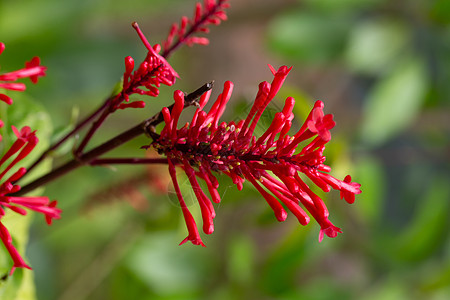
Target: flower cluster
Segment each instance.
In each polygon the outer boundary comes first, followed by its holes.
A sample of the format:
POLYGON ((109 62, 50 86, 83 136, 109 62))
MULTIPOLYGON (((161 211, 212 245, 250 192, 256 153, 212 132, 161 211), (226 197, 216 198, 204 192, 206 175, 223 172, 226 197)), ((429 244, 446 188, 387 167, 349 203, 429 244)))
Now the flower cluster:
POLYGON ((129 97, 133 94, 146 95, 154 97, 158 96, 159 92, 158 88, 163 84, 171 86, 175 83, 175 79, 179 77, 177 73, 166 60, 166 59, 159 54, 161 48, 159 44, 151 46, 135 21, 132 25, 137 32, 140 38, 148 51, 146 58, 144 60, 134 72, 135 65, 134 60, 131 56, 125 57, 125 70, 123 78, 123 86, 122 90, 115 98, 112 102, 112 110, 130 108, 141 108, 145 106, 144 101, 139 101, 129 102, 130 98, 129 97))
MULTIPOLYGON (((38 77, 45 76, 46 67, 40 65, 40 61, 39 57, 35 57, 29 62, 25 62, 25 68, 4 74, 0 74, 0 89, 12 90, 19 91, 24 91, 26 88, 25 84, 16 82, 18 79, 25 78, 29 78, 33 83, 37 83, 38 77)), ((0 93, 0 100, 8 104, 8 105, 12 104, 12 99, 8 96, 6 94, 0 93)), ((0 42, 0 56, 5 48, 4 44, 0 42)))
MULTIPOLYGON (((59 219, 61 210, 56 208, 57 202, 51 201, 46 197, 21 197, 12 195, 20 190, 20 186, 13 183, 23 177, 27 170, 21 166, 17 171, 11 170, 32 151, 38 142, 35 131, 31 131, 30 127, 26 126, 19 131, 16 127, 12 126, 12 129, 17 138, 6 153, 0 159, 0 168, 4 167, 0 174, 0 238, 10 255, 13 261, 13 266, 10 272, 11 275, 17 267, 31 269, 25 262, 13 244, 12 238, 7 228, 2 222, 2 218, 5 216, 7 208, 21 215, 27 215, 27 209, 42 213, 45 217, 48 224, 51 224, 53 219, 59 219)), ((0 87, 5 89, 24 91, 26 86, 22 83, 13 83, 20 78, 29 77, 35 84, 39 76, 44 76, 46 68, 39 65, 40 61, 38 57, 34 57, 23 69, 0 75, 0 87)), ((11 98, 3 94, 0 94, 0 99, 8 104, 12 103, 11 98)), ((4 44, 0 42, 0 53, 5 49, 4 44)), ((4 124, 0 120, 0 125, 4 124)))
POLYGON ((262 82, 253 105, 246 119, 239 122, 218 123, 231 96, 233 85, 230 81, 225 83, 223 91, 212 106, 209 112, 202 111, 210 96, 210 90, 200 98, 199 105, 191 121, 178 130, 178 121, 184 106, 184 95, 180 90, 174 93, 175 105, 171 111, 164 107, 163 112, 165 125, 160 135, 152 144, 161 154, 165 154, 168 158, 169 170, 179 200, 189 233, 183 243, 188 240, 197 245, 204 245, 201 239, 195 222, 187 207, 180 190, 175 171, 175 166, 180 166, 188 177, 201 209, 204 233, 211 234, 214 230, 213 221, 215 214, 212 202, 202 189, 197 178, 205 182, 213 203, 217 203, 221 200, 217 190, 219 184, 213 172, 222 173, 230 177, 241 191, 244 181, 248 180, 262 195, 273 210, 278 221, 284 221, 287 216, 285 207, 294 214, 302 225, 309 224, 310 218, 303 208, 320 224, 319 242, 323 239, 324 234, 330 237, 336 237, 341 230, 328 219, 329 213, 322 199, 311 190, 305 181, 304 175, 325 192, 330 191, 330 187, 341 192, 341 197, 349 203, 353 203, 357 194, 361 193, 360 184, 351 181, 350 175, 342 181, 328 174, 331 170, 324 162, 323 152, 326 144, 331 138, 329 130, 335 125, 331 114, 323 115, 323 102, 317 101, 306 120, 297 133, 292 136, 288 135, 294 116, 292 112, 295 102, 291 96, 286 99, 283 110, 277 113, 268 129, 258 138, 253 135, 256 126, 263 112, 280 89, 291 68, 283 66, 276 70, 270 67, 274 77, 272 83, 262 82), (297 151, 301 143, 306 145, 297 151))
POLYGON ((191 46, 195 44, 205 45, 209 44, 209 40, 205 37, 191 36, 195 33, 199 32, 208 33, 209 31, 208 25, 219 25, 223 21, 227 20, 227 16, 224 10, 229 7, 227 0, 220 0, 216 2, 215 0, 204 0, 203 8, 201 3, 196 3, 196 6, 193 19, 183 16, 179 25, 177 23, 173 23, 168 36, 166 40, 162 43, 165 56, 169 54, 171 50, 175 48, 179 45, 184 44, 191 46))
MULTIPOLYGON (((8 195, 20 191, 20 186, 13 183, 20 179, 26 172, 26 168, 20 168, 16 171, 0 184, 0 237, 10 255, 13 260, 14 264, 11 270, 10 275, 14 272, 15 268, 19 267, 31 269, 25 262, 12 243, 12 239, 7 229, 1 221, 1 219, 5 214, 5 207, 22 215, 28 214, 25 208, 44 214, 47 222, 50 225, 53 219, 59 219, 61 210, 56 208, 57 202, 51 201, 46 197, 18 197, 8 195)), ((17 139, 10 148, 3 156, 0 160, 0 168, 4 165, 7 160, 13 159, 3 170, 0 175, 0 182, 11 169, 31 152, 38 142, 35 132, 26 126, 19 131, 13 126, 12 127, 17 139)))
POLYGON ((177 73, 166 60, 170 53, 180 46, 185 44, 191 46, 194 44, 200 44, 205 45, 209 43, 208 38, 193 36, 197 32, 209 33, 208 25, 218 25, 222 21, 227 19, 224 9, 230 6, 226 0, 205 0, 203 6, 198 2, 196 6, 194 18, 190 20, 186 17, 182 17, 180 24, 174 23, 167 38, 162 44, 163 51, 160 55, 162 49, 160 44, 151 45, 142 32, 136 22, 131 23, 148 51, 147 56, 134 72, 135 63, 133 58, 129 56, 125 58, 125 69, 122 90, 111 102, 109 109, 111 112, 118 109, 135 108, 141 108, 145 107, 145 101, 137 101, 129 102, 132 94, 146 95, 154 97, 158 96, 159 92, 159 88, 162 83, 171 87, 179 76, 177 73))

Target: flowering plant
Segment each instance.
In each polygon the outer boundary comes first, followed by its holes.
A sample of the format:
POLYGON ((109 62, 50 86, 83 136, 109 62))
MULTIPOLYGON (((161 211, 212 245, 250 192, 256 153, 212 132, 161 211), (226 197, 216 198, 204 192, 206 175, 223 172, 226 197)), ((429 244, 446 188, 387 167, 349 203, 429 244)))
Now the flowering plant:
MULTIPOLYGON (((208 39, 196 35, 209 32, 208 25, 217 25, 227 18, 225 10, 229 5, 226 0, 205 0, 203 4, 197 3, 193 19, 183 17, 180 23, 173 24, 166 40, 160 44, 151 45, 135 21, 132 25, 148 52, 145 58, 136 69, 134 59, 129 56, 125 58, 125 70, 120 91, 106 99, 100 107, 82 120, 67 134, 49 147, 27 170, 23 167, 16 169, 21 160, 29 154, 37 144, 36 133, 26 126, 20 130, 11 127, 18 138, 0 160, 0 167, 6 165, 0 174, 0 237, 13 261, 10 275, 17 267, 30 268, 15 248, 8 230, 1 222, 6 208, 22 215, 27 213, 26 208, 44 214, 48 224, 54 219, 60 218, 61 210, 56 207, 57 203, 43 196, 28 196, 29 192, 83 165, 144 164, 167 164, 186 224, 188 235, 180 244, 189 241, 196 245, 204 246, 195 221, 184 200, 178 182, 175 169, 179 167, 186 173, 201 209, 204 233, 211 234, 214 230, 213 220, 216 216, 213 204, 221 201, 218 191, 219 181, 216 174, 223 174, 230 177, 239 190, 243 190, 245 180, 252 184, 272 208, 278 221, 283 221, 287 218, 286 207, 303 226, 309 223, 311 215, 320 225, 319 242, 325 236, 336 237, 342 230, 331 223, 328 210, 322 200, 307 184, 307 179, 327 193, 332 188, 340 191, 341 197, 349 203, 355 202, 355 194, 361 193, 360 185, 352 181, 349 174, 342 181, 330 175, 331 168, 325 164, 324 150, 331 137, 330 130, 336 125, 331 114, 324 114, 324 102, 317 101, 301 127, 295 134, 289 135, 294 117, 293 111, 295 99, 288 96, 282 111, 276 113, 270 125, 261 136, 255 136, 255 129, 264 111, 280 90, 292 67, 283 66, 277 69, 269 65, 273 78, 272 83, 262 82, 247 117, 241 121, 219 122, 232 95, 233 83, 228 81, 208 112, 204 110, 211 96, 212 83, 208 83, 189 94, 176 90, 174 94, 174 105, 163 108, 160 112, 88 151, 85 150, 92 138, 110 115, 124 109, 145 107, 146 103, 141 100, 130 100, 132 95, 158 97, 161 84, 172 86, 180 76, 167 61, 171 54, 182 45, 208 44, 208 39), (73 151, 73 158, 27 184, 19 186, 18 182, 39 165, 56 149, 87 127, 87 131, 73 151), (143 149, 154 148, 163 156, 159 158, 101 158, 106 153, 144 133, 152 140, 143 149), (178 124, 182 111, 189 106, 197 106, 196 110, 190 122, 179 128, 178 124), (210 198, 206 194, 199 184, 198 178, 205 182, 210 198), (160 123, 165 124, 159 134, 155 128, 160 123)), ((16 81, 27 76, 36 84, 38 77, 45 75, 46 68, 40 65, 39 58, 33 58, 24 69, 0 75, 0 89, 24 91, 25 85, 16 81)), ((12 99, 4 93, 0 93, 0 99, 10 106, 12 99)), ((0 43, 0 53, 6 47, 0 43)))

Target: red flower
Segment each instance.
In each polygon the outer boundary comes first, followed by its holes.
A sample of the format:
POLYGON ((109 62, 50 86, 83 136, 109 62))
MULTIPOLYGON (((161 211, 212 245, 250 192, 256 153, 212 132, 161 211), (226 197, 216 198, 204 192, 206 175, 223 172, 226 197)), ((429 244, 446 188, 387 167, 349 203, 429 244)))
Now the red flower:
POLYGON ((9 195, 20 191, 20 186, 14 184, 14 182, 20 179, 26 172, 26 168, 20 168, 2 182, 1 181, 11 169, 31 152, 38 142, 35 132, 30 130, 27 126, 18 131, 14 126, 12 128, 17 137, 17 139, 10 148, 3 156, 0 160, 0 168, 8 159, 13 159, 3 170, 0 174, 0 237, 11 257, 14 263, 10 273, 11 276, 15 269, 19 267, 31 269, 25 262, 14 246, 8 230, 1 221, 1 219, 5 214, 5 209, 7 208, 22 215, 27 215, 27 209, 41 213, 46 217, 46 222, 50 225, 53 219, 60 219, 61 210, 56 208, 57 202, 51 201, 46 197, 18 197, 9 195))
MULTIPOLYGON (((19 79, 28 77, 33 83, 37 83, 38 77, 45 76, 46 67, 40 65, 40 61, 39 57, 34 57, 30 62, 26 62, 25 68, 4 74, 0 74, 0 88, 10 90, 20 91, 24 91, 26 88, 25 84, 14 82, 19 79)), ((0 100, 8 104, 8 105, 12 104, 12 99, 8 96, 6 94, 0 93, 0 100)), ((5 49, 5 45, 2 43, 0 43, 0 56, 4 49, 5 49)))
POLYGON ((332 169, 324 164, 325 158, 323 154, 326 143, 332 138, 329 131, 335 124, 331 115, 324 115, 323 111, 324 103, 318 100, 300 130, 293 136, 288 135, 294 116, 292 112, 295 102, 292 97, 287 97, 283 110, 277 113, 269 127, 259 139, 252 134, 264 110, 280 89, 291 68, 283 66, 277 70, 269 66, 274 76, 272 83, 265 82, 261 83, 253 105, 246 119, 239 122, 218 123, 231 96, 233 85, 230 81, 225 83, 223 92, 219 96, 208 113, 202 110, 210 96, 210 91, 202 96, 191 122, 178 129, 178 120, 184 105, 184 95, 180 90, 174 93, 175 105, 171 113, 167 108, 163 109, 165 125, 159 137, 152 144, 159 152, 168 155, 169 168, 186 221, 189 234, 185 241, 189 240, 195 244, 202 244, 196 225, 185 204, 177 183, 175 173, 175 165, 180 166, 186 173, 200 205, 203 222, 203 230, 207 235, 213 232, 214 207, 197 182, 197 178, 204 180, 214 203, 221 202, 217 191, 218 181, 212 172, 223 173, 230 177, 240 191, 243 187, 243 183, 246 179, 257 189, 273 210, 278 221, 284 221, 287 216, 286 208, 294 214, 302 225, 308 224, 310 219, 304 208, 321 226, 319 241, 326 235, 334 238, 342 231, 332 224, 329 218, 329 213, 322 199, 311 190, 299 174, 303 174, 324 191, 328 192, 332 188, 340 191, 342 196, 351 204, 354 200, 355 194, 361 193, 359 184, 351 181, 350 175, 342 181, 328 174, 332 169), (299 148, 300 143, 307 144, 299 148))
POLYGON ((175 70, 171 66, 164 57, 159 54, 161 48, 159 44, 151 46, 135 21, 132 25, 137 32, 141 40, 144 44, 148 51, 146 58, 144 60, 134 72, 135 65, 134 60, 131 56, 125 57, 125 70, 123 78, 123 83, 122 90, 113 100, 111 104, 111 110, 130 108, 141 108, 145 107, 145 103, 142 101, 136 101, 129 103, 122 103, 124 102, 128 102, 132 94, 146 95, 154 97, 159 96, 159 88, 162 83, 168 86, 173 85, 179 76, 175 70))
POLYGON ((218 25, 223 21, 227 20, 227 16, 224 10, 229 7, 227 0, 205 0, 202 8, 201 3, 197 3, 196 6, 193 19, 183 16, 179 25, 177 23, 173 23, 168 36, 166 40, 162 43, 164 56, 167 57, 172 50, 183 44, 190 46, 196 44, 205 45, 209 44, 209 40, 205 37, 197 37, 192 35, 199 32, 209 33, 209 29, 207 26, 211 24, 218 25))

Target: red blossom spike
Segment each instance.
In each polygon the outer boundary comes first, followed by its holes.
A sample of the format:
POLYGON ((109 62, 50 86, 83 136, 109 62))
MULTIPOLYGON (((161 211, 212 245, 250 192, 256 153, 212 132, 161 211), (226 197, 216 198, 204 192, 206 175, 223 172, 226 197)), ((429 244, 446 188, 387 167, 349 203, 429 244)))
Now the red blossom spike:
POLYGON ((195 221, 186 205, 181 193, 176 176, 176 172, 175 167, 171 159, 168 159, 169 171, 176 193, 178 199, 181 207, 188 231, 188 236, 179 244, 181 245, 190 240, 194 245, 202 245, 204 248, 205 246, 202 241, 197 228, 195 221))
POLYGON ((213 220, 215 217, 215 211, 213 206, 210 200, 204 193, 197 181, 194 169, 190 166, 186 159, 183 163, 184 163, 184 169, 187 175, 193 190, 198 200, 202 215, 203 223, 203 229, 204 233, 208 234, 212 234, 214 230, 213 220))
POLYGON ((118 109, 135 108, 144 108, 145 106, 145 102, 143 101, 133 101, 135 102, 125 103, 121 103, 118 107, 118 109))
MULTIPOLYGON (((46 197, 17 197, 12 195, 20 190, 20 186, 13 183, 26 174, 26 168, 20 168, 7 179, 0 183, 0 238, 10 255, 13 261, 13 266, 10 272, 11 276, 16 268, 25 268, 32 269, 26 263, 13 245, 11 236, 7 229, 1 221, 1 219, 5 214, 5 208, 9 209, 14 212, 23 215, 27 215, 27 210, 31 210, 40 213, 44 215, 47 223, 50 225, 53 219, 59 219, 61 211, 57 206, 57 201, 51 201, 46 197)), ((0 175, 0 180, 4 178, 6 174, 9 174, 14 166, 28 155, 36 145, 38 140, 34 132, 27 126, 23 127, 20 131, 13 126, 12 128, 17 138, 17 139, 5 154, 0 159, 0 167, 4 168, 0 175), (3 166, 9 159, 13 159, 5 167, 3 166)))
POLYGON ((361 193, 359 189, 361 185, 360 184, 355 182, 351 182, 351 177, 352 176, 348 175, 344 178, 344 182, 349 184, 344 186, 340 189, 340 196, 342 200, 343 198, 350 204, 354 203, 355 199, 355 194, 361 193))
POLYGON ((324 141, 328 141, 331 139, 331 135, 329 131, 329 130, 335 126, 335 123, 332 118, 332 115, 324 115, 322 108, 316 107, 318 108, 313 109, 312 114, 312 119, 307 122, 308 129, 313 133, 317 133, 324 141))
MULTIPOLYGON (((248 180, 259 192, 273 210, 278 221, 285 221, 287 213, 283 205, 297 218, 300 224, 305 225, 309 223, 310 219, 307 212, 320 224, 319 242, 325 234, 329 237, 335 237, 342 231, 330 222, 328 209, 320 197, 312 191, 299 174, 302 173, 326 193, 332 188, 341 191, 341 197, 352 204, 355 194, 361 193, 360 185, 351 181, 351 177, 347 176, 343 182, 328 174, 332 169, 324 164, 323 150, 330 139, 329 131, 335 124, 331 116, 323 113, 323 102, 317 100, 311 112, 298 132, 291 137, 287 135, 292 123, 295 100, 291 97, 286 98, 284 109, 276 114, 267 130, 258 138, 253 135, 254 129, 263 111, 279 90, 291 68, 283 66, 277 70, 269 66, 275 77, 271 84, 265 82, 261 83, 254 103, 246 119, 238 122, 223 122, 218 126, 219 119, 224 112, 226 104, 231 97, 232 83, 226 82, 223 90, 207 114, 203 109, 209 98, 209 93, 200 99, 200 106, 195 113, 191 123, 178 129, 177 122, 182 109, 182 93, 179 91, 174 94, 175 106, 170 115, 167 108, 163 109, 163 114, 165 125, 158 139, 153 142, 153 146, 166 155, 171 162, 169 168, 174 180, 175 162, 182 164, 196 195, 202 212, 203 226, 205 233, 211 233, 213 229, 214 208, 195 178, 198 177, 205 181, 213 202, 219 203, 220 198, 217 192, 218 184, 214 172, 222 173, 230 177, 240 191, 243 187, 244 180, 248 180), (300 143, 306 144, 299 148, 300 143)), ((183 212, 187 221, 189 234, 186 240, 198 241, 198 233, 184 207, 183 212)), ((181 199, 181 194, 177 191, 177 196, 181 199)))
POLYGON ((7 228, 0 222, 0 238, 5 246, 10 255, 12 259, 14 264, 10 271, 9 275, 12 276, 16 268, 26 268, 31 270, 31 267, 25 263, 25 262, 17 250, 12 243, 12 238, 7 228))
POLYGON ((132 26, 136 31, 138 35, 148 52, 146 57, 143 62, 139 65, 135 71, 135 63, 133 58, 129 56, 125 58, 125 70, 123 77, 122 91, 114 97, 110 104, 110 110, 114 111, 118 109, 135 108, 142 108, 145 106, 142 101, 138 101, 133 104, 125 104, 122 102, 128 102, 131 95, 135 94, 155 97, 159 95, 159 87, 163 84, 171 87, 179 77, 178 73, 171 66, 164 57, 158 53, 161 49, 160 45, 156 44, 153 47, 148 41, 136 22, 132 22, 132 26))
POLYGON ((163 56, 167 57, 177 48, 184 44, 190 46, 196 44, 205 45, 209 44, 209 40, 205 37, 201 37, 193 36, 197 33, 202 32, 207 33, 209 32, 208 25, 219 25, 223 21, 228 20, 224 10, 229 7, 228 0, 220 0, 216 1, 205 1, 202 7, 202 3, 197 3, 195 9, 193 18, 191 19, 185 16, 182 17, 179 26, 177 23, 173 23, 166 40, 161 43, 163 47, 163 56))
POLYGON ((184 108, 184 94, 182 91, 178 90, 174 92, 174 95, 175 105, 171 113, 172 125, 172 131, 171 136, 173 144, 177 143, 176 142, 177 134, 177 129, 178 121, 182 111, 184 108))
MULTIPOLYGON (((39 77, 45 76, 46 67, 40 65, 40 57, 34 57, 30 62, 26 62, 24 68, 14 71, 8 73, 0 74, 0 89, 3 89, 17 91, 24 91, 26 88, 25 84, 16 82, 14 82, 22 78, 29 78, 33 83, 37 83, 39 77)), ((0 101, 2 101, 9 105, 13 103, 12 99, 8 96, 6 94, 0 93, 0 101)), ((0 56, 5 48, 5 44, 0 42, 0 56)))
POLYGON ((278 201, 276 198, 271 195, 260 186, 255 179, 251 172, 244 167, 243 170, 246 179, 250 181, 252 184, 265 199, 269 205, 273 210, 278 221, 282 222, 283 221, 287 218, 287 214, 283 207, 282 206, 278 201))

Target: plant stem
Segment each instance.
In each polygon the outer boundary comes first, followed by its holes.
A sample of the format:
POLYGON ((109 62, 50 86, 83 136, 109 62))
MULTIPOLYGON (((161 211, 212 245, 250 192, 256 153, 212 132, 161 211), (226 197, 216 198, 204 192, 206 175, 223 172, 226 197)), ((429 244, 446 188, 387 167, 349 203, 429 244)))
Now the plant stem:
POLYGON ((213 9, 203 16, 199 21, 192 25, 182 38, 178 38, 176 42, 169 48, 163 51, 162 56, 167 59, 173 51, 174 51, 183 44, 186 39, 191 35, 198 31, 199 27, 205 22, 206 22, 208 18, 215 14, 218 9, 219 9, 221 4, 222 4, 223 0, 220 0, 213 9))
POLYGON ((93 122, 91 127, 86 134, 74 152, 75 157, 78 157, 82 155, 83 151, 96 132, 101 126, 106 119, 116 110, 115 106, 119 105, 121 103, 125 100, 125 95, 130 96, 136 88, 140 86, 143 82, 155 75, 162 66, 163 65, 158 66, 144 76, 139 81, 135 82, 126 89, 121 91, 119 94, 111 98, 108 102, 108 107, 105 108, 99 118, 93 122))
POLYGON ((30 173, 32 169, 33 169, 52 152, 55 150, 68 139, 71 137, 88 124, 100 113, 107 107, 108 107, 110 102, 110 101, 114 98, 110 97, 93 113, 77 124, 73 130, 72 130, 67 134, 60 140, 54 144, 52 145, 44 152, 42 154, 27 170, 27 172, 23 177, 30 173))
POLYGON ((138 158, 132 157, 134 158, 111 158, 99 159, 95 159, 88 164, 93 165, 100 165, 121 164, 167 164, 167 158, 138 158))
MULTIPOLYGON (((21 190, 13 194, 15 196, 21 196, 66 174, 83 165, 88 165, 100 156, 112 150, 138 136, 142 134, 147 134, 152 137, 151 129, 163 121, 163 115, 161 111, 152 117, 129 129, 120 134, 99 146, 71 160, 65 164, 51 171, 45 175, 22 187, 21 190)), ((185 98, 185 108, 189 106, 196 105, 199 97, 204 93, 212 88, 213 83, 211 82, 204 85, 195 91, 189 94, 185 98)), ((169 111, 172 111, 174 104, 168 107, 169 111)))

